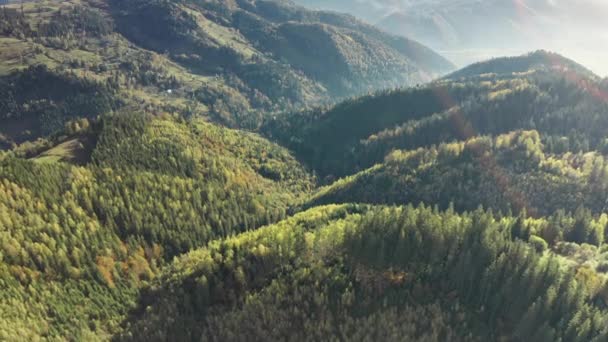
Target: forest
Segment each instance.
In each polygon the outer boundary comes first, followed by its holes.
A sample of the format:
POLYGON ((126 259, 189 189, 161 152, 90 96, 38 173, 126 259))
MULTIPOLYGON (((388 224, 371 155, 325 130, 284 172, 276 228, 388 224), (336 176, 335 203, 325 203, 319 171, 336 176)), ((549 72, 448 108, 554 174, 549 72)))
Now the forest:
POLYGON ((85 340, 88 333, 99 333, 115 324, 138 288, 149 280, 174 257, 221 237, 232 235, 283 219, 289 208, 313 184, 311 178, 286 150, 253 134, 229 130, 203 121, 183 122, 178 118, 153 118, 143 114, 123 113, 104 117, 68 138, 77 139, 90 134, 96 143, 83 167, 40 156, 26 160, 9 152, 0 159, 0 244, 2 259, 2 281, 8 290, 3 292, 2 311, 11 314, 3 317, 0 338, 11 340, 17 339, 23 329, 29 330, 29 336, 55 338, 70 336, 85 340), (13 303, 17 298, 28 299, 17 305, 13 303), (36 326, 42 331, 30 330, 27 326, 36 326), (76 325, 73 317, 81 317, 76 325))
POLYGON ((380 89, 412 85, 429 79, 427 75, 440 75, 455 69, 452 64, 425 46, 403 38, 396 38, 345 15, 309 11, 285 2, 243 1, 229 4, 223 1, 189 1, 142 0, 132 1, 86 0, 53 1, 25 2, 23 7, 12 5, 0 7, 0 85, 1 111, 0 146, 10 146, 53 133, 71 119, 79 117, 94 118, 101 114, 127 107, 135 111, 160 112, 178 112, 184 116, 204 116, 231 127, 257 129, 265 117, 277 112, 336 102, 341 99, 380 89), (305 53, 319 50, 328 51, 317 56, 305 53), (331 64, 324 59, 332 51, 331 64), (346 43, 356 40, 357 44, 346 43))
POLYGON ((608 91, 598 77, 568 59, 543 51, 539 51, 518 58, 496 59, 480 65, 474 65, 426 85, 413 88, 390 90, 345 101, 337 105, 282 115, 267 119, 262 132, 294 150, 296 154, 322 176, 330 180, 351 174, 353 170, 362 170, 382 161, 387 154, 396 149, 411 149, 472 138, 478 135, 498 135, 517 130, 537 130, 549 151, 558 153, 603 150, 608 136, 608 106, 605 95, 608 91), (513 63, 510 70, 501 65, 513 63), (487 72, 495 66, 496 73, 487 72), (544 60, 544 64, 537 64, 537 60, 544 60), (573 74, 568 70, 578 70, 573 74))
POLYGON ((576 62, 547 51, 490 60, 455 71, 451 63, 419 43, 385 33, 348 15, 304 9, 290 2, 271 0, 131 0, 46 0, 0 7, 0 341, 336 341, 608 341, 608 83, 576 62))
POLYGON ((575 273, 564 273, 558 258, 512 237, 512 231, 520 224, 519 219, 511 217, 497 218, 491 213, 478 210, 460 215, 451 210, 441 212, 426 206, 386 207, 343 205, 313 208, 280 223, 215 243, 177 259, 144 294, 141 305, 135 310, 141 318, 128 322, 126 331, 117 339, 126 341, 144 339, 214 340, 267 339, 323 340, 328 339, 362 340, 381 339, 385 340, 480 341, 509 339, 543 341, 604 341, 608 336, 604 307, 605 285, 592 270, 581 268, 575 273))

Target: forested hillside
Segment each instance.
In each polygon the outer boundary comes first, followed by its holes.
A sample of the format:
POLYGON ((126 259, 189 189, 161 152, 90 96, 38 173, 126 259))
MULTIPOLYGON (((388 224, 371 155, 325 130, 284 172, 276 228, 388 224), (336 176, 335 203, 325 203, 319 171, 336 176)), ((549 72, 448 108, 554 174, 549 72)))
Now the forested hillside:
POLYGON ((382 341, 608 341, 608 161, 608 84, 584 67, 560 55, 542 51, 475 64, 425 84, 427 80, 452 71, 449 62, 415 42, 390 36, 345 15, 305 10, 285 1, 247 0, 45 0, 0 8, 0 341, 307 341, 311 340, 382 341))
POLYGON ((411 149, 454 140, 463 140, 479 135, 495 135, 521 129, 538 131, 548 151, 557 153, 604 150, 608 135, 608 93, 598 77, 565 57, 542 51, 523 56, 494 60, 468 67, 445 78, 420 87, 388 91, 347 101, 332 107, 285 115, 269 120, 264 128, 267 134, 293 149, 299 157, 324 177, 330 180, 337 176, 352 174, 354 170, 361 170, 382 161, 389 152, 395 149, 411 149))
POLYGON ((99 121, 71 134, 68 138, 76 140, 88 138, 96 141, 89 161, 83 166, 74 166, 44 155, 27 160, 16 156, 20 150, 6 154, 0 158, 0 249, 3 290, 0 305, 3 313, 0 340, 18 340, 21 335, 29 339, 71 337, 87 341, 92 333, 104 335, 118 323, 139 287, 152 278, 167 261, 212 240, 255 228, 284 218, 289 207, 313 185, 312 180, 287 151, 255 135, 226 129, 200 120, 185 122, 170 117, 150 118, 134 112, 102 117, 99 121))
POLYGON ((344 15, 310 11, 282 1, 254 0, 227 1, 163 0, 76 0, 62 1, 44 0, 1 7, 0 16, 0 148, 6 148, 61 129, 66 121, 75 118, 93 118, 100 114, 125 107, 150 112, 177 112, 184 116, 205 116, 233 127, 258 128, 263 116, 276 112, 335 102, 340 99, 386 88, 414 85, 453 71, 451 63, 427 48, 413 41, 392 36, 344 15))
POLYGON ((564 267, 556 256, 543 251, 543 245, 529 245, 518 239, 512 240, 512 232, 522 224, 519 218, 503 217, 498 219, 482 210, 460 215, 452 211, 438 212, 427 207, 388 208, 348 205, 315 208, 280 223, 232 238, 215 242, 206 248, 189 253, 175 261, 144 294, 119 340, 315 340, 336 339, 355 340, 486 341, 490 340, 579 341, 602 341, 608 338, 607 315, 603 308, 606 294, 605 281, 591 269, 564 267))
POLYGON ((480 136, 464 141, 413 150, 395 150, 386 157, 384 162, 322 188, 312 199, 310 205, 325 203, 348 203, 352 202, 386 204, 427 203, 445 209, 452 206, 458 211, 473 210, 480 206, 505 213, 527 211, 531 216, 550 215, 560 211, 573 212, 584 207, 597 214, 604 212, 607 206, 608 166, 605 161, 605 156, 598 152, 549 154, 544 147, 538 131, 516 131, 494 138, 480 136))

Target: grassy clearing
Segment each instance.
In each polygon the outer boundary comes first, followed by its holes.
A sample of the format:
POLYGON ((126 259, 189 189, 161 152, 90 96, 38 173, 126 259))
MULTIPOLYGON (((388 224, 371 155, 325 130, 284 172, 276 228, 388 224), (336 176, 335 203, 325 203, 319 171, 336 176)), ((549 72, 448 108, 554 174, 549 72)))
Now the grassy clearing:
POLYGON ((254 55, 260 53, 254 49, 240 33, 236 30, 219 25, 206 18, 199 12, 187 9, 188 14, 193 15, 202 31, 219 46, 230 46, 246 58, 250 58, 254 55))
POLYGON ((30 52, 31 46, 25 42, 14 38, 0 37, 0 59, 3 63, 0 63, 0 75, 5 75, 17 70, 25 68, 25 61, 24 57, 30 52))
POLYGON ((76 164, 83 164, 88 158, 89 154, 86 147, 87 143, 76 138, 61 143, 50 149, 40 154, 39 156, 32 158, 33 161, 41 163, 64 162, 68 162, 76 164))

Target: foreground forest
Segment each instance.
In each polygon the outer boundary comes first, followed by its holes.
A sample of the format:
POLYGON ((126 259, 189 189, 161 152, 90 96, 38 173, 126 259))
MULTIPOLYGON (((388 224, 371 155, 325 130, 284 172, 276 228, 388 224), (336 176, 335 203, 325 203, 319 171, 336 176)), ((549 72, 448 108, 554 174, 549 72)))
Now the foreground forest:
POLYGON ((608 83, 568 58, 543 51, 476 64, 422 85, 405 78, 401 68, 418 68, 434 59, 451 72, 449 63, 414 43, 394 38, 343 15, 306 11, 287 2, 242 0, 226 1, 101 1, 33 2, 0 10, 0 43, 23 50, 0 49, 0 259, 0 341, 272 341, 276 340, 557 341, 608 341, 608 161, 608 83), (347 73, 322 63, 289 44, 304 43, 302 34, 328 34, 341 57, 349 56, 347 73), (365 54, 353 56, 354 43, 343 36, 366 40, 365 54), (376 92, 331 104, 343 97, 399 85, 415 85, 376 92), (406 46, 431 55, 400 59, 406 46), (279 74, 249 69, 279 64, 279 74), (236 98, 248 103, 243 111, 228 104, 236 98), (281 75, 277 83, 261 76, 281 75), (293 75, 297 83, 284 83, 293 75))

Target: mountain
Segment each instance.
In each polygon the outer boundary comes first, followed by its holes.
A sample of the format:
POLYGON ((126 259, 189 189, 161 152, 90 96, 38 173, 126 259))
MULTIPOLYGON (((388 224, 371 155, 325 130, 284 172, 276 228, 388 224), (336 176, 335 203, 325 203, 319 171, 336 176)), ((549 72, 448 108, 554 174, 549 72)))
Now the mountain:
POLYGON ((505 75, 520 73, 535 72, 543 71, 548 72, 554 71, 565 75, 571 73, 576 78, 580 80, 587 80, 598 81, 599 77, 585 67, 576 62, 558 54, 542 50, 521 56, 513 57, 504 57, 491 59, 487 61, 472 64, 446 76, 447 79, 454 79, 479 76, 486 74, 492 74, 499 77, 505 75))
POLYGON ((287 2, 253 1, 84 0, 29 2, 0 9, 0 235, 0 340, 5 341, 373 340, 474 341, 604 341, 608 339, 608 216, 605 209, 608 183, 608 101, 606 81, 566 57, 544 51, 479 63, 417 86, 372 92, 368 90, 414 80, 415 73, 444 60, 415 42, 388 35, 349 16, 306 10, 287 2), (413 71, 405 81, 399 70, 413 71))
POLYGON ((287 3, 268 1, 254 1, 193 3, 185 2, 182 6, 161 1, 151 1, 129 2, 115 1, 117 29, 133 41, 147 48, 159 51, 166 51, 194 69, 203 68, 209 72, 216 71, 219 67, 233 72, 246 83, 261 71, 256 69, 269 62, 267 69, 273 71, 272 62, 283 61, 288 65, 301 72, 310 80, 318 82, 327 88, 330 96, 344 96, 375 88, 409 84, 423 80, 426 75, 432 76, 452 68, 451 64, 422 46, 408 40, 392 37, 353 19, 335 14, 311 12, 287 3), (222 40, 230 40, 230 35, 221 37, 221 32, 215 32, 217 24, 234 30, 232 44, 223 45, 222 40), (167 28, 157 27, 158 22, 166 22, 167 28), (190 10, 198 14, 191 17, 190 10), (168 19, 165 13, 173 13, 168 19))
POLYGON ((350 13, 371 23, 388 32, 412 38, 440 52, 460 66, 508 54, 520 54, 530 50, 546 49, 566 54, 588 66, 597 73, 606 74, 608 71, 603 62, 608 56, 606 50, 600 47, 606 45, 608 37, 601 30, 603 19, 608 13, 608 6, 605 2, 593 0, 570 1, 526 0, 509 1, 497 0, 363 0, 354 1, 330 0, 325 1, 305 0, 295 0, 300 4, 320 9, 327 9, 350 13))
POLYGON ((93 118, 100 114, 125 108, 143 109, 161 112, 177 112, 185 116, 202 115, 234 127, 257 128, 263 114, 332 102, 338 99, 382 89, 423 83, 453 70, 452 64, 429 49, 413 41, 388 35, 349 16, 323 12, 312 12, 288 3, 250 0, 235 1, 89 0, 75 4, 68 2, 27 2, 23 10, 11 4, 0 13, 0 93, 1 146, 21 143, 58 130, 70 119, 81 117, 93 118))
POLYGON ((607 100, 599 78, 570 60, 552 53, 541 51, 517 57, 498 59, 473 65, 435 82, 419 87, 385 92, 348 101, 327 109, 323 108, 293 115, 279 116, 267 122, 265 133, 293 149, 301 160, 308 164, 321 176, 330 180, 370 167, 379 162, 393 149, 412 149, 455 140, 464 140, 479 135, 495 135, 521 129, 538 131, 551 152, 586 151, 603 148, 608 133, 607 100))

